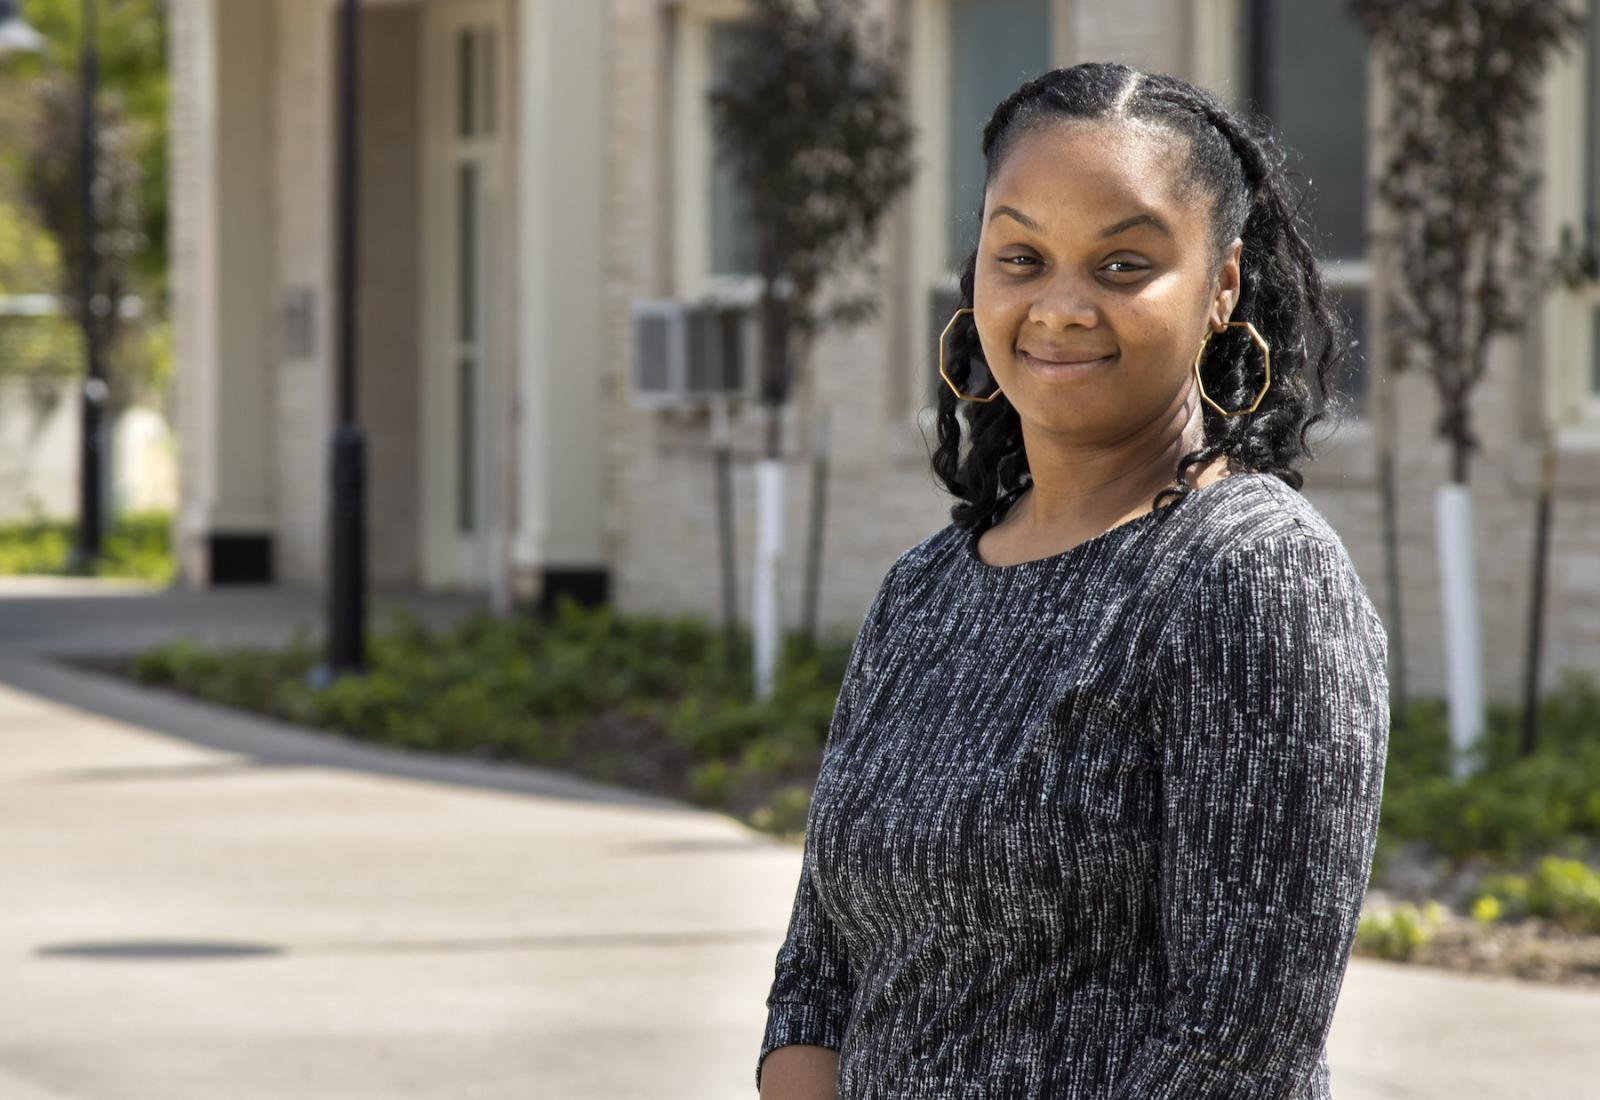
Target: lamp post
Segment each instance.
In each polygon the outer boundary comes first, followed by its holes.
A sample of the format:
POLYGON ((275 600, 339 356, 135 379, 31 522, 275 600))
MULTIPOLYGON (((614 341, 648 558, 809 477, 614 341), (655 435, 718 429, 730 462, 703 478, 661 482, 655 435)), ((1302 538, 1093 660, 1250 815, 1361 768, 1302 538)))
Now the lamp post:
MULTIPOLYGON (((87 369, 82 388, 79 520, 69 568, 76 572, 90 572, 101 553, 103 509, 103 464, 105 453, 105 406, 110 392, 105 377, 99 316, 102 308, 114 308, 113 303, 103 303, 96 297, 98 223, 94 202, 93 184, 97 174, 95 101, 98 83, 96 6, 94 0, 82 0, 81 78, 80 195, 83 241, 79 318, 83 333, 87 369)), ((0 54, 42 51, 45 39, 21 17, 19 0, 0 0, 0 54)))
POLYGON ((80 319, 83 326, 87 369, 83 387, 80 463, 80 513, 71 569, 89 573, 101 554, 105 441, 105 407, 109 393, 103 362, 99 307, 113 308, 113 303, 102 303, 95 293, 98 272, 97 255, 98 220, 96 215, 93 187, 97 174, 97 130, 95 103, 98 81, 96 0, 83 0, 81 54, 81 165, 80 198, 84 240, 80 290, 80 319))
POLYGON ((356 417, 357 327, 356 323, 357 177, 359 146, 359 6, 356 0, 342 0, 340 19, 338 226, 339 335, 338 348, 338 421, 331 444, 330 522, 329 529, 330 563, 327 602, 328 628, 325 662, 314 674, 313 680, 325 683, 341 673, 365 671, 364 633, 366 594, 365 467, 364 438, 356 417))

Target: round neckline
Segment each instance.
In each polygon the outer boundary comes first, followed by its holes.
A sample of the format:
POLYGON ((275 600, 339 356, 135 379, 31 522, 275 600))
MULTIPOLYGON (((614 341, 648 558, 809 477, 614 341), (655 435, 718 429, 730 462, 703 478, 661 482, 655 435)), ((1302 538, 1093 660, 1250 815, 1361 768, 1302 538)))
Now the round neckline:
POLYGON ((986 562, 979 555, 977 545, 980 538, 1015 504, 1016 500, 1030 485, 1014 491, 1005 506, 989 525, 981 529, 969 529, 963 533, 964 557, 981 572, 993 575, 1016 575, 1039 570, 1079 555, 1142 527, 1162 513, 1177 506, 1186 500, 1237 479, 1276 476, 1268 473, 1247 470, 1232 474, 1197 488, 1192 488, 1187 495, 1160 509, 1152 509, 1052 555, 1004 565, 997 565, 986 562))

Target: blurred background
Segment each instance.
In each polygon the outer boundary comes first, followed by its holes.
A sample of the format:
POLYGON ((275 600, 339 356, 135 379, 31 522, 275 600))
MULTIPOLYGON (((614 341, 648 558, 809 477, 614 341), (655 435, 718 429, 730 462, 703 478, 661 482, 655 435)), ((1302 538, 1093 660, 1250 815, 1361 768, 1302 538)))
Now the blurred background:
POLYGON ((857 0, 0 0, 0 774, 0 873, 15 886, 0 918, 0 1098, 749 1096, 773 961, 792 899, 809 791, 853 634, 888 565, 950 518, 929 471, 940 333, 960 301, 955 272, 977 241, 983 123, 1020 81, 1056 66, 1107 59, 1189 78, 1281 134, 1328 283, 1357 343, 1320 405, 1303 491, 1337 528, 1389 631, 1393 729, 1378 864, 1330 1050, 1340 1097, 1588 1096, 1600 1060, 1600 218, 1600 5, 1591 0, 857 0))

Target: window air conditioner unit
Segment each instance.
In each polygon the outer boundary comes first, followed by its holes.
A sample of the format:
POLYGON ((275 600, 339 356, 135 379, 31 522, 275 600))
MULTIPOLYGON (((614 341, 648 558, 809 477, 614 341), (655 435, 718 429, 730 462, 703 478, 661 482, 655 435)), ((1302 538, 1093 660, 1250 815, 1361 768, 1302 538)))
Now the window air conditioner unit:
POLYGON ((753 312, 747 307, 717 302, 689 303, 673 300, 638 300, 632 305, 633 357, 633 402, 635 409, 700 408, 717 396, 737 398, 748 395, 749 369, 754 349, 753 312))

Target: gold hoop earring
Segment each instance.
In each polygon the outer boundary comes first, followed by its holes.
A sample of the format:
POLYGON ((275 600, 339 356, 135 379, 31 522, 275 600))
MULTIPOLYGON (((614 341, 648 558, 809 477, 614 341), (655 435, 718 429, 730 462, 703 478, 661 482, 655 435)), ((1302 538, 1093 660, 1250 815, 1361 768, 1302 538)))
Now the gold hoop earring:
POLYGON ((942 332, 939 339, 939 374, 959 399, 987 403, 993 400, 1001 394, 997 383, 994 393, 985 397, 980 397, 964 395, 946 373, 945 364, 945 345, 948 334, 962 315, 975 312, 972 308, 965 307, 956 310, 942 332))
POLYGON ((1230 327, 1239 326, 1246 328, 1254 343, 1262 351, 1265 374, 1265 383, 1249 408, 1230 412, 1220 407, 1206 394, 1200 374, 1200 360, 1213 332, 1208 330, 1195 357, 1194 364, 1194 371, 1200 395, 1212 408, 1225 417, 1239 416, 1255 412, 1270 386, 1270 349, 1268 344, 1252 324, 1247 321, 1230 321, 1223 323, 1230 327))

